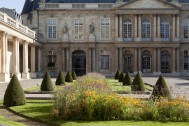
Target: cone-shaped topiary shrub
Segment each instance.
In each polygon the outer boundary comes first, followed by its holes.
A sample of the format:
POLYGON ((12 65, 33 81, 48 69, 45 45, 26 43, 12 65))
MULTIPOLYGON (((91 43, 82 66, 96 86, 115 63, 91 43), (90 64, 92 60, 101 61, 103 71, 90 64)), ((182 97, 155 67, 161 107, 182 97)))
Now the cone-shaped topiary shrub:
POLYGON ((54 90, 52 82, 49 74, 47 70, 41 84, 41 91, 53 91, 54 90))
POLYGON ((119 78, 119 82, 123 82, 124 74, 125 73, 121 72, 119 78))
POLYGON ((120 71, 118 69, 114 77, 114 79, 118 80, 120 75, 120 71))
POLYGON ((130 85, 131 85, 132 81, 131 77, 129 73, 130 72, 126 72, 126 74, 124 78, 123 79, 123 86, 130 85))
POLYGON ((24 92, 16 75, 14 74, 6 90, 4 97, 3 105, 7 106, 8 107, 13 106, 17 106, 24 105, 26 102, 26 100, 24 92))
POLYGON ((72 71, 72 76, 73 80, 76 80, 77 79, 77 75, 76 75, 75 71, 72 71))
POLYGON ((73 79, 71 73, 68 71, 66 75, 65 80, 67 82, 73 82, 73 79))
POLYGON ((134 79, 133 80, 132 84, 131 85, 131 90, 134 91, 145 91, 145 86, 141 76, 139 72, 138 72, 134 79))
POLYGON ((65 81, 64 76, 62 71, 60 71, 57 77, 55 84, 57 85, 61 85, 65 84, 65 81))
POLYGON ((155 85, 152 93, 152 97, 154 98, 158 98, 162 96, 163 97, 167 97, 170 101, 172 99, 170 93, 170 92, 166 83, 162 75, 160 75, 155 85))

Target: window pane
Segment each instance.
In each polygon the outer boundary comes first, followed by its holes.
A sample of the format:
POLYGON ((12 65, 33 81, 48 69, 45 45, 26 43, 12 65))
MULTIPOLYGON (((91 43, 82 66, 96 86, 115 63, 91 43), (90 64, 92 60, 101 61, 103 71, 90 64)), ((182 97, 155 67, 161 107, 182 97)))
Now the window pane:
POLYGON ((110 37, 109 33, 110 35, 110 19, 108 18, 104 18, 102 19, 101 20, 101 39, 109 39, 110 37))
POLYGON ((107 70, 108 68, 109 70, 109 55, 101 55, 101 69, 107 70))

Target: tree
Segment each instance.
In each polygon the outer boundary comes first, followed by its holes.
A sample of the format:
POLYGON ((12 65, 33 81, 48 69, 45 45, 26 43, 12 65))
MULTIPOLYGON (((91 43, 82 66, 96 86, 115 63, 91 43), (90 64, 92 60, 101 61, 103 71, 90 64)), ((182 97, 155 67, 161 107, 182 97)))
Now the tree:
POLYGON ((72 76, 73 80, 76 80, 77 79, 77 75, 76 75, 75 71, 72 71, 72 76))
POLYGON ((41 84, 41 91, 53 91, 54 90, 52 82, 49 74, 47 70, 41 84))
POLYGON ((134 79, 133 80, 132 84, 131 85, 131 90, 134 91, 145 91, 145 86, 141 76, 139 72, 138 72, 134 79))
POLYGON ((73 79, 71 73, 68 71, 66 75, 65 80, 67 82, 73 82, 73 79))
POLYGON ((162 96, 163 97, 167 97, 170 101, 172 98, 170 92, 166 83, 162 75, 160 75, 155 85, 152 93, 152 97, 157 98, 161 97, 162 96))
POLYGON ((119 82, 123 82, 124 74, 122 71, 119 77, 119 82))
POLYGON ((26 102, 26 100, 24 92, 16 75, 14 74, 5 92, 3 104, 4 105, 8 107, 13 106, 17 106, 24 105, 26 102))
POLYGON ((55 84, 57 85, 61 85, 65 84, 65 81, 64 76, 62 71, 60 71, 57 77, 55 84))
POLYGON ((123 86, 130 85, 131 85, 132 81, 131 77, 129 73, 130 72, 126 72, 126 74, 124 78, 123 79, 123 86))
POLYGON ((114 77, 114 79, 118 80, 120 75, 120 71, 118 69, 114 77))

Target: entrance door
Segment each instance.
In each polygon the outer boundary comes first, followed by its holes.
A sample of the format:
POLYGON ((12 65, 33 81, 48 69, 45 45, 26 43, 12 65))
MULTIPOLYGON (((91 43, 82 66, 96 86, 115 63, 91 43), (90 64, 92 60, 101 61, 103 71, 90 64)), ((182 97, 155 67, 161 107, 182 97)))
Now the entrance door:
POLYGON ((76 76, 81 76, 85 74, 86 74, 86 53, 85 52, 80 50, 77 50, 73 52, 72 55, 72 70, 76 72, 75 73, 78 75, 76 76))
POLYGON ((170 62, 169 64, 170 57, 168 52, 167 51, 163 51, 161 54, 161 72, 164 73, 169 73, 170 71, 170 62))
POLYGON ((143 71, 144 73, 151 72, 151 57, 149 52, 147 51, 143 53, 142 61, 143 71))
POLYGON ((133 66, 132 63, 132 56, 130 52, 131 51, 125 51, 124 54, 124 70, 122 71, 127 72, 133 73, 131 72, 133 72, 132 67, 133 66))

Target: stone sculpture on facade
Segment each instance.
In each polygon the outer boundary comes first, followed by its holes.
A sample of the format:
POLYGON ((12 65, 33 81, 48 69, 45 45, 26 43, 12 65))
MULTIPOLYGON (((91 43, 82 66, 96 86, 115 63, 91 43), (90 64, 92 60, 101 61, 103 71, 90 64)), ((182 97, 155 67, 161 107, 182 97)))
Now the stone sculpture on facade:
POLYGON ((69 28, 67 24, 68 23, 65 23, 63 29, 63 41, 66 42, 69 40, 69 28))
POLYGON ((94 34, 95 30, 95 27, 93 21, 89 26, 89 33, 90 31, 89 37, 89 41, 93 41, 91 42, 95 41, 95 32, 94 34))

